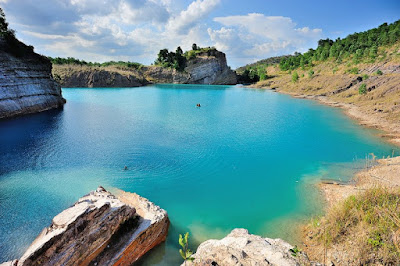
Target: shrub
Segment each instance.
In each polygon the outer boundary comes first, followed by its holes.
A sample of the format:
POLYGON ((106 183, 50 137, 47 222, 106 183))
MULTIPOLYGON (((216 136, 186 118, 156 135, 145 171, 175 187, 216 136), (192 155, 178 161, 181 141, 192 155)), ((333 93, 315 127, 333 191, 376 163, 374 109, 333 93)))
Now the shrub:
POLYGON ((366 74, 363 74, 362 77, 363 80, 366 80, 370 77, 366 74))
POLYGON ((367 93, 366 85, 364 82, 359 88, 359 94, 361 94, 362 95, 367 93))
POLYGON ((353 68, 348 69, 347 68, 346 73, 353 74, 358 74, 359 73, 359 69, 357 67, 353 67, 353 68))
POLYGON ((295 70, 292 74, 292 82, 297 82, 299 78, 299 76, 297 72, 295 70))
POLYGON ((376 72, 377 75, 382 75, 383 73, 379 68, 376 72))
POLYGON ((310 77, 311 79, 314 74, 314 72, 311 68, 308 72, 309 79, 310 77))

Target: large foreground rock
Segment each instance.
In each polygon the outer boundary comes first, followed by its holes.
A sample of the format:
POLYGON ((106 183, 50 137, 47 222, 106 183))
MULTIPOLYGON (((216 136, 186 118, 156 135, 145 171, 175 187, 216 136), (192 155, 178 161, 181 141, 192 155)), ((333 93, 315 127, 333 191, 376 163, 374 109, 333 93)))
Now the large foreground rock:
POLYGON ((65 102, 61 93, 61 88, 59 84, 53 80, 51 72, 53 66, 46 57, 39 55, 33 52, 33 48, 26 45, 13 38, 6 39, 0 36, 0 119, 31 113, 39 112, 55 108, 62 107, 65 102))
POLYGON ((300 254, 296 257, 293 256, 290 250, 294 247, 280 239, 275 239, 263 238, 260 236, 249 234, 246 229, 235 229, 224 238, 220 240, 208 240, 202 243, 198 248, 194 256, 195 260, 191 263, 187 261, 186 265, 199 265, 203 266, 210 265, 216 266, 235 265, 240 266, 269 265, 277 265, 281 266, 290 265, 300 265, 300 259, 308 262, 306 257, 302 254, 300 254))
POLYGON ((81 198, 72 206, 54 217, 51 225, 43 230, 30 246, 16 265, 129 265, 135 262, 145 253, 166 239, 169 225, 169 220, 166 211, 155 205, 146 199, 132 193, 121 192, 121 197, 116 197, 100 186, 97 190, 81 198))

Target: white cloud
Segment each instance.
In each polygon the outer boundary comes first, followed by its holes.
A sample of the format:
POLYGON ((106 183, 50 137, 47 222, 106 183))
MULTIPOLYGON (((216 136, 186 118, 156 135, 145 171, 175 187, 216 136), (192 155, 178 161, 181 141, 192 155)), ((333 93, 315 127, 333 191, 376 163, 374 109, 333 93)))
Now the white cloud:
POLYGON ((208 15, 220 2, 220 0, 196 0, 190 4, 186 10, 181 11, 179 15, 173 18, 168 22, 167 29, 175 33, 182 34, 186 33, 189 30, 197 23, 202 19, 208 15))
POLYGON ((267 16, 257 13, 252 13, 247 15, 219 17, 213 19, 224 26, 217 30, 209 28, 208 31, 210 37, 217 47, 226 48, 226 52, 235 60, 236 55, 239 49, 242 54, 239 58, 243 61, 243 55, 247 56, 247 62, 242 62, 242 64, 251 62, 255 60, 283 54, 289 54, 298 51, 302 52, 315 45, 322 36, 322 29, 311 29, 307 27, 300 28, 296 28, 296 24, 291 18, 279 16, 267 16))
POLYGON ((214 10, 220 6, 221 0, 194 0, 186 6, 182 0, 46 0, 0 0, 3 4, 11 27, 17 29, 17 36, 29 44, 35 46, 36 51, 45 55, 65 57, 71 56, 89 61, 102 60, 121 60, 138 61, 147 65, 154 61, 160 49, 167 48, 171 50, 180 45, 185 51, 191 48, 192 43, 196 43, 201 46, 214 46, 227 54, 228 63, 235 67, 240 66, 249 62, 275 55, 292 53, 296 51, 303 51, 316 44, 322 33, 320 29, 313 29, 306 27, 298 27, 291 18, 279 16, 267 16, 255 13, 237 16, 218 17, 211 20, 210 16, 214 10))

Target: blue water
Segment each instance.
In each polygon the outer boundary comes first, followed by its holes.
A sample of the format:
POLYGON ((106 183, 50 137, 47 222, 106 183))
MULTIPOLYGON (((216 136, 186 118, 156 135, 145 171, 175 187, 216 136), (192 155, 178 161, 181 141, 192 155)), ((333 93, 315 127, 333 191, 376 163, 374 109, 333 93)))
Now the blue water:
POLYGON ((41 230, 50 224, 52 217, 73 203, 81 196, 101 185, 112 190, 116 188, 139 193, 167 210, 171 220, 170 234, 166 244, 161 245, 142 260, 142 264, 172 265, 180 262, 177 246, 177 234, 190 231, 192 248, 205 239, 222 237, 235 227, 243 227, 256 234, 293 240, 293 225, 321 212, 321 204, 314 183, 322 178, 333 178, 346 180, 364 164, 361 159, 371 152, 379 157, 391 155, 394 147, 376 136, 377 132, 360 127, 336 109, 308 100, 302 100, 269 91, 255 90, 232 86, 157 85, 140 88, 108 89, 63 89, 67 103, 63 110, 50 111, 0 122, 0 261, 18 258, 41 230), (125 164, 130 170, 123 171, 125 164), (201 102, 201 109, 195 106, 201 102))

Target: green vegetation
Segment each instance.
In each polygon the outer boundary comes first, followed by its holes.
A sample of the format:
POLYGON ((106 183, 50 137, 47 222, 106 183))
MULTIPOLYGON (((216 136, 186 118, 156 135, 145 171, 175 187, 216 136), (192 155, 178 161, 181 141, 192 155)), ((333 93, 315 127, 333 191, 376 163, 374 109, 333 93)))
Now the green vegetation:
POLYGON ((187 260, 191 261, 195 259, 192 257, 193 253, 188 247, 188 243, 189 233, 187 232, 184 236, 183 238, 181 234, 179 236, 179 245, 183 248, 179 249, 179 252, 182 258, 183 258, 185 262, 185 264, 187 260))
POLYGON ((383 72, 382 71, 378 69, 376 72, 377 75, 383 75, 383 72))
POLYGON ((14 30, 8 28, 8 22, 6 21, 6 17, 4 12, 0 6, 0 38, 4 39, 6 42, 6 46, 2 48, 7 52, 8 52, 17 57, 21 57, 25 56, 25 55, 33 52, 33 46, 28 46, 16 39, 14 30))
POLYGON ((359 94, 361 94, 362 95, 367 93, 367 90, 366 85, 364 82, 359 88, 359 94))
POLYGON ((382 188, 377 188, 368 190, 361 194, 355 196, 351 196, 346 200, 330 210, 326 216, 317 222, 313 221, 310 227, 314 240, 328 249, 335 245, 343 247, 347 244, 354 254, 354 260, 360 265, 370 264, 373 265, 377 263, 381 265, 400 265, 400 192, 382 188))
POLYGON ((266 68, 262 66, 253 66, 245 69, 239 76, 239 83, 246 83, 244 84, 250 83, 254 83, 260 81, 265 80, 268 78, 266 68))
POLYGON ((385 23, 378 27, 367 31, 350 35, 343 39, 338 38, 334 41, 329 39, 319 40, 317 49, 309 49, 309 51, 303 54, 297 53, 294 56, 282 59, 279 64, 281 70, 285 71, 299 68, 312 67, 314 61, 324 61, 333 58, 336 62, 341 63, 343 59, 352 59, 354 63, 358 63, 363 59, 371 61, 376 59, 378 55, 378 47, 395 44, 399 40, 400 36, 400 20, 390 24, 385 23))
POLYGON ((310 77, 311 79, 314 74, 314 72, 311 68, 308 72, 309 79, 310 77))
POLYGON ((15 37, 15 31, 8 28, 8 23, 6 20, 5 14, 1 7, 0 8, 0 36, 3 37, 15 37))
POLYGON ((155 65, 173 68, 179 71, 183 71, 186 66, 187 61, 191 59, 195 59, 199 54, 207 54, 207 56, 215 55, 216 48, 212 47, 201 48, 195 44, 192 45, 192 50, 183 53, 181 47, 177 47, 176 52, 169 52, 168 49, 162 49, 158 54, 158 56, 155 62, 155 65))
POLYGON ((295 257, 298 256, 298 255, 301 251, 297 246, 296 244, 292 249, 288 250, 292 253, 290 254, 295 257))
POLYGON ((362 80, 367 80, 369 77, 369 75, 367 74, 363 74, 362 76, 362 80))
POLYGON ((352 74, 358 74, 359 73, 359 69, 356 67, 352 67, 354 68, 350 68, 345 71, 345 73, 352 74))
POLYGON ((295 70, 292 74, 292 82, 297 82, 299 78, 299 76, 297 72, 295 70))
POLYGON ((136 69, 140 69, 142 66, 142 64, 134 62, 130 62, 118 61, 119 62, 114 61, 110 61, 102 63, 92 62, 88 62, 71 57, 65 58, 55 57, 57 58, 48 57, 52 63, 53 64, 57 65, 72 64, 84 66, 104 67, 111 66, 116 66, 116 67, 129 69, 131 68, 136 69))

